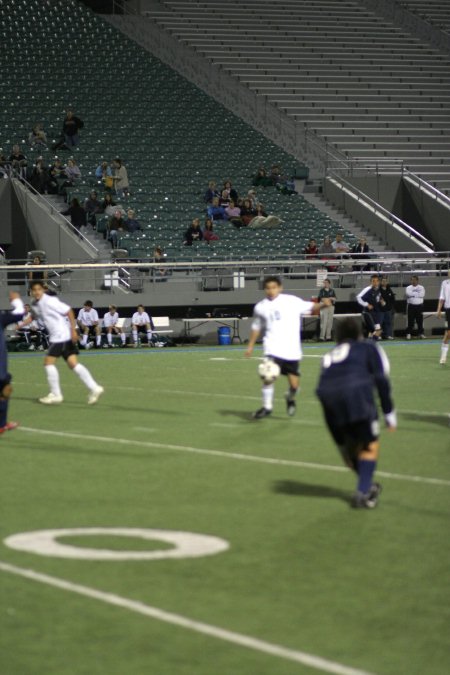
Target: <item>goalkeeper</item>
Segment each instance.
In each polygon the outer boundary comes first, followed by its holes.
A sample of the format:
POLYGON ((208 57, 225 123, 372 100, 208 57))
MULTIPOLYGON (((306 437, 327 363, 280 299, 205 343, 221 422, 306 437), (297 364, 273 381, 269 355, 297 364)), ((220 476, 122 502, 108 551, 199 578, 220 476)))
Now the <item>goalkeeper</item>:
POLYGON ((261 332, 264 331, 263 345, 264 355, 268 361, 263 362, 258 369, 263 382, 262 391, 262 407, 253 414, 253 419, 260 419, 270 416, 273 408, 274 388, 274 382, 279 373, 288 377, 289 389, 285 396, 288 415, 293 416, 296 410, 296 395, 299 388, 300 379, 299 364, 302 356, 301 343, 301 315, 319 314, 321 308, 332 305, 330 299, 324 298, 320 303, 305 301, 293 295, 283 293, 283 288, 280 278, 275 276, 269 276, 264 281, 265 298, 256 304, 254 311, 254 316, 247 350, 244 355, 251 358, 257 340, 261 332))

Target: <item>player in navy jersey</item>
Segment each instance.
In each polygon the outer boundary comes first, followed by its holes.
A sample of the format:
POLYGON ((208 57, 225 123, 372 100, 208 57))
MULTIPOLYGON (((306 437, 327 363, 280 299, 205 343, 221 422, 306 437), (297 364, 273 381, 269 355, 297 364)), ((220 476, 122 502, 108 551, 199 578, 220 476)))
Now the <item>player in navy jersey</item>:
POLYGON ((370 337, 372 337, 376 340, 381 339, 381 327, 383 306, 386 304, 381 294, 379 277, 376 274, 371 276, 371 284, 363 289, 356 297, 357 301, 362 308, 362 316, 370 337))
POLYGON ((15 422, 7 422, 7 418, 9 399, 12 392, 11 381, 12 377, 8 371, 7 362, 7 350, 3 332, 8 325, 15 323, 23 317, 25 312, 23 303, 18 293, 10 292, 9 296, 11 304, 11 311, 2 311, 0 314, 0 435, 6 431, 14 429, 19 425, 15 422))
POLYGON ((331 433, 346 464, 358 475, 357 488, 351 503, 356 508, 372 508, 376 506, 381 488, 379 484, 372 481, 378 459, 379 447, 379 429, 378 414, 374 391, 377 389, 388 430, 395 430, 397 423, 391 393, 389 374, 389 362, 383 350, 372 342, 363 340, 360 322, 350 317, 337 323, 336 334, 337 346, 324 357, 318 386, 316 392, 321 402, 326 422, 331 433))

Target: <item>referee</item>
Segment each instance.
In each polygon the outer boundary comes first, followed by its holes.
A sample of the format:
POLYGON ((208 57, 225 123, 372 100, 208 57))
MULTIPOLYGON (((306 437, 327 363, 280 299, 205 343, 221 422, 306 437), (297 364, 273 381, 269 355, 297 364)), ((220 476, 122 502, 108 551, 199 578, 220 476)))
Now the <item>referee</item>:
POLYGON ((406 287, 407 317, 407 330, 406 339, 409 340, 416 321, 419 335, 423 340, 426 337, 424 333, 423 324, 423 305, 425 294, 425 288, 417 282, 420 280, 416 274, 411 277, 411 284, 406 287))
POLYGON ((440 364, 445 365, 448 353, 448 345, 450 337, 450 268, 448 271, 448 279, 442 281, 437 310, 437 317, 440 318, 442 313, 442 309, 444 309, 446 320, 446 329, 444 333, 443 344, 442 342, 441 351, 440 364))

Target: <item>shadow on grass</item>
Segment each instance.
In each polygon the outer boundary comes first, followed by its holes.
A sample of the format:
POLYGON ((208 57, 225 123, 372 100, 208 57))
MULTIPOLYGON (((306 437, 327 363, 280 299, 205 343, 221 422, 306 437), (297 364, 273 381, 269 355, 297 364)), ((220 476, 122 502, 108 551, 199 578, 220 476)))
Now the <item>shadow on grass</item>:
POLYGON ((317 485, 288 480, 277 480, 272 485, 272 489, 275 493, 293 496, 309 497, 330 498, 339 499, 347 503, 350 503, 350 496, 348 492, 343 490, 322 485, 317 485))
MULTIPOLYGON (((249 411, 227 410, 221 410, 217 411, 223 416, 235 417, 245 421, 255 423, 264 424, 264 420, 257 420, 253 418, 254 411, 249 411)), ((286 420, 286 417, 283 417, 272 414, 268 419, 267 417, 267 422, 270 423, 270 420, 286 420)))
POLYGON ((437 415, 430 414, 426 413, 422 414, 418 413, 405 413, 399 413, 399 417, 409 421, 417 421, 424 422, 437 425, 442 426, 448 429, 450 428, 450 414, 446 414, 444 413, 437 415))

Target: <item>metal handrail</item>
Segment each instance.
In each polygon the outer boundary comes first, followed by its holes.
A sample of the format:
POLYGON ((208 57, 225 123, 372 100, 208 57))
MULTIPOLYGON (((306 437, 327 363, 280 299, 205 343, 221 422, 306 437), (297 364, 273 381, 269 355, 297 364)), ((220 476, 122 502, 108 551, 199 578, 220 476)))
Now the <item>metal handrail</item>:
MULTIPOLYGON (((425 190, 432 194, 436 201, 440 200, 448 208, 450 208, 450 197, 446 195, 416 174, 405 168, 402 174, 413 182, 417 182, 420 190, 425 190)), ((448 173, 450 174, 450 170, 448 173)))
POLYGON ((361 200, 370 204, 375 211, 379 211, 393 223, 402 229, 407 231, 408 236, 417 240, 422 245, 424 245, 432 251, 434 247, 433 243, 416 230, 379 204, 365 193, 358 189, 352 184, 336 174, 332 171, 328 171, 328 175, 338 182, 343 183, 340 187, 356 195, 359 201, 361 200))

